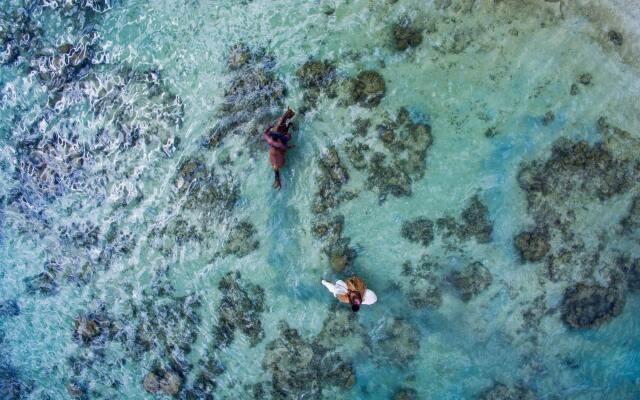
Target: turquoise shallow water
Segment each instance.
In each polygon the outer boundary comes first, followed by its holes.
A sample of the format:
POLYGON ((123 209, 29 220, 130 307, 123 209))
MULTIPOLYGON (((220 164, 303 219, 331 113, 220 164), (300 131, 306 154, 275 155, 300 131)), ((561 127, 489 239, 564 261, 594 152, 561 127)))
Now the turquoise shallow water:
POLYGON ((640 24, 635 1, 484 1, 480 0, 388 1, 9 1, 0 4, 0 397, 34 399, 99 398, 262 399, 350 398, 361 399, 634 399, 640 397, 639 291, 640 287, 640 24), (298 111, 281 191, 271 189, 272 174, 259 132, 289 105, 298 111), (320 286, 320 279, 336 280, 354 273, 361 275, 380 300, 354 315, 320 286), (385 83, 366 100, 361 91, 381 80, 385 83))

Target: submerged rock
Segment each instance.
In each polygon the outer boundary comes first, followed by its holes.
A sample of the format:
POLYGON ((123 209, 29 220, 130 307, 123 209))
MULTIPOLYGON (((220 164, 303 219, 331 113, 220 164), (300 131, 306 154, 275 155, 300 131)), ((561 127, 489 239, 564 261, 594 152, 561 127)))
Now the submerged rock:
POLYGON ((374 107, 378 105, 384 96, 386 91, 385 82, 381 74, 372 70, 367 70, 359 73, 353 81, 351 93, 352 100, 366 107, 374 107))
POLYGON ((580 283, 566 289, 564 295, 561 307, 561 316, 563 321, 571 328, 593 328, 599 326, 622 313, 625 301, 621 293, 617 288, 580 283))
POLYGON ((405 221, 402 223, 401 236, 409 241, 419 243, 426 247, 432 242, 434 237, 433 228, 433 222, 426 218, 420 217, 413 220, 405 221))
POLYGON ((403 278, 400 284, 407 297, 410 304, 417 308, 428 306, 439 308, 442 303, 442 293, 439 284, 440 279, 436 273, 438 266, 429 261, 425 256, 414 266, 409 260, 403 264, 403 278))
POLYGON ((175 373, 168 370, 158 369, 146 374, 143 380, 143 386, 146 391, 153 394, 165 394, 173 396, 179 393, 182 383, 181 377, 175 373))
POLYGON ((259 242, 256 238, 257 231, 253 225, 247 221, 243 221, 232 227, 229 236, 225 242, 222 252, 223 255, 227 255, 232 254, 239 258, 245 257, 259 247, 259 242))
POLYGON ((467 302, 488 288, 491 284, 493 279, 490 271, 480 262, 473 262, 461 271, 455 271, 450 276, 451 283, 459 292, 463 301, 467 302))
POLYGON ((514 239, 514 243, 517 250, 518 250, 523 261, 528 262, 536 262, 541 260, 550 252, 550 247, 548 234, 540 231, 534 231, 530 232, 520 232, 514 239))
POLYGON ((520 386, 510 387, 502 383, 496 382, 490 387, 483 391, 478 395, 478 399, 483 400, 537 400, 538 396, 530 389, 520 386))

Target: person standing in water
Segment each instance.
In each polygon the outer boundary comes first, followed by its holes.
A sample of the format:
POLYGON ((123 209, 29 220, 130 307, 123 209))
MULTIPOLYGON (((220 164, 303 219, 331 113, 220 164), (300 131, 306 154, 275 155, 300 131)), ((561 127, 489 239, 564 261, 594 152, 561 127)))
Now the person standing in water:
POLYGON ((290 124, 286 122, 291 119, 296 114, 289 107, 286 112, 278 119, 274 125, 271 125, 266 128, 263 133, 263 139, 266 140, 269 145, 269 159, 275 175, 273 187, 277 189, 281 188, 280 169, 285 165, 285 156, 287 149, 293 147, 292 145, 288 145, 288 143, 291 138, 291 133, 289 132, 290 124))
POLYGON ((366 288, 364 281, 360 277, 353 275, 352 277, 348 278, 344 281, 338 280, 335 285, 322 279, 322 283, 341 303, 347 303, 351 305, 352 311, 356 312, 360 310, 360 305, 369 305, 374 304, 377 300, 376 294, 371 290, 366 288))

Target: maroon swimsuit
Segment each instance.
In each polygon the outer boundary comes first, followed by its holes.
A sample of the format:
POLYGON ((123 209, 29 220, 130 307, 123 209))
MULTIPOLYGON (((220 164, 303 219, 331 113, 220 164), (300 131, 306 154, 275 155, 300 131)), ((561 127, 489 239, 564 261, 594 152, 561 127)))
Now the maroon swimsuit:
MULTIPOLYGON (((285 156, 288 145, 279 140, 272 138, 269 134, 273 126, 268 126, 263 133, 263 137, 269 145, 269 157, 271 164, 274 169, 278 169, 282 168, 285 164, 285 156)), ((287 141, 291 139, 291 135, 288 131, 284 136, 286 137, 287 141)))

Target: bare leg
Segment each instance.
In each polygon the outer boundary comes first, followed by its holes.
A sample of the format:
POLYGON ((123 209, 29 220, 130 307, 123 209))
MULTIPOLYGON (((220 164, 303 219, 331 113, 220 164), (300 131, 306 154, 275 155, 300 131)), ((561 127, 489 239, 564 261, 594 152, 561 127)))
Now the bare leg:
POLYGON ((281 184, 280 175, 279 169, 274 169, 274 181, 273 186, 275 189, 279 189, 281 188, 281 184))

